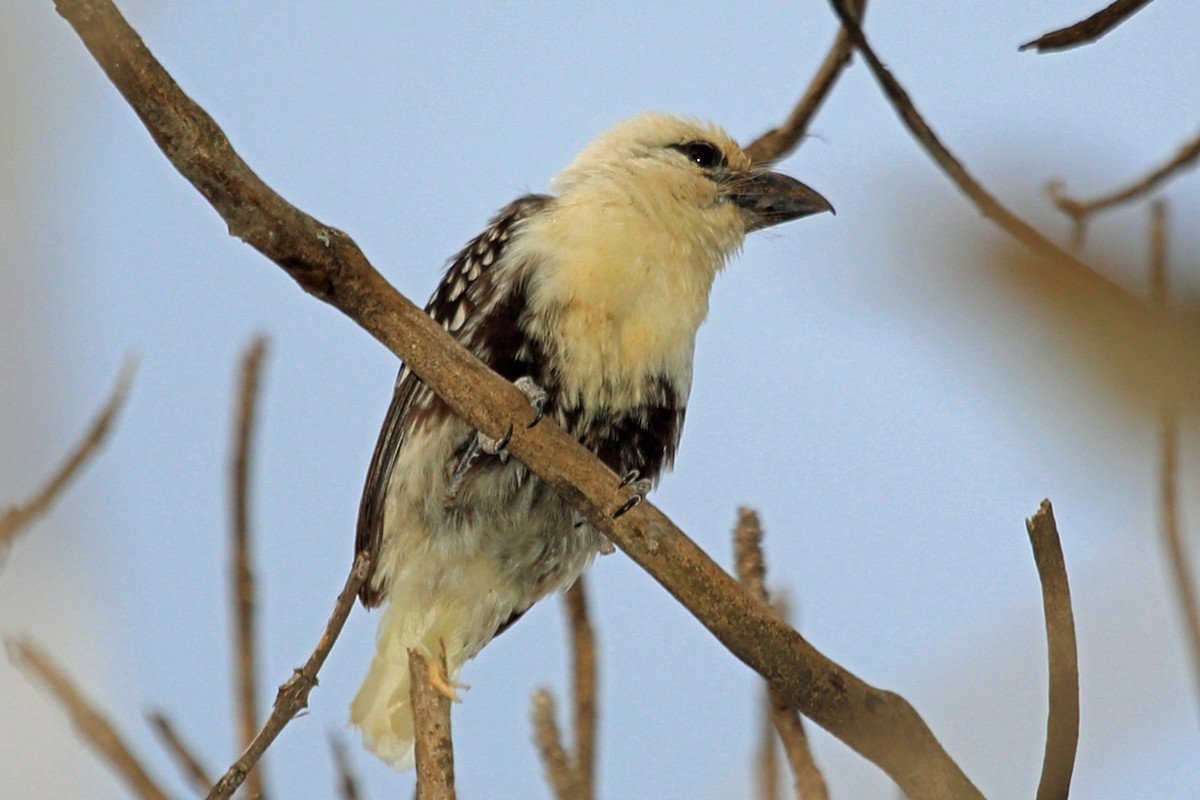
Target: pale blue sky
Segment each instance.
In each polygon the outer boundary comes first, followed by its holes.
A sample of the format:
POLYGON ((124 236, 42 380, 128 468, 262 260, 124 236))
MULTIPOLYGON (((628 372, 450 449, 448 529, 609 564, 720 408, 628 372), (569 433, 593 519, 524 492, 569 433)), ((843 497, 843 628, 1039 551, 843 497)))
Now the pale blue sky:
MULTIPOLYGON (((1148 409, 1123 401, 1073 350, 1058 320, 1018 302, 978 257, 1006 241, 963 200, 908 137, 861 64, 849 70, 801 149, 781 167, 824 193, 840 212, 757 235, 718 283, 698 348, 695 387, 678 464, 652 499, 722 563, 729 563, 729 532, 738 504, 758 507, 766 527, 771 585, 788 586, 812 643, 867 680, 906 695, 989 798, 1031 797, 1040 765, 1045 689, 1040 597, 1022 521, 1045 495, 1055 501, 1076 600, 1084 697, 1076 789, 1078 798, 1194 798, 1200 775, 1197 699, 1156 539, 1156 424, 1148 409)), ((5 197, 15 267, 5 267, 0 374, 28 376, 6 388, 0 422, 0 504, 30 492, 101 400, 127 351, 141 354, 138 379, 113 441, 52 519, 31 533, 0 575, 0 624, 43 637, 106 705, 165 782, 187 796, 138 715, 152 705, 166 708, 216 771, 233 757, 225 585, 228 445, 236 358, 252 332, 270 334, 254 482, 267 699, 313 646, 350 561, 359 490, 397 366, 387 351, 238 241, 169 165, 47 0, 0 11, 10 43, 32 66, 8 72, 24 131, 14 173, 32 193, 5 197)), ((444 260, 517 193, 541 190, 591 136, 614 121, 648 107, 711 118, 745 141, 782 119, 825 52, 836 27, 824 2, 760 4, 748 15, 727 3, 457 4, 452 8, 391 3, 138 3, 122 7, 175 79, 216 118, 258 174, 306 211, 349 232, 397 288, 421 304, 433 289, 444 260)), ((1054 56, 1017 53, 1017 45, 1103 3, 988 3, 871 4, 867 33, 943 138, 993 190, 1058 237, 1067 230, 1040 195, 1043 182, 1058 175, 1083 192, 1127 180, 1195 134, 1200 95, 1200 6, 1160 0, 1096 46, 1054 56)), ((601 657, 600 795, 604 797, 745 798, 758 729, 758 681, 620 553, 600 560, 589 575, 601 657)), ((556 600, 539 606, 463 671, 472 688, 454 716, 461 797, 547 797, 527 724, 533 688, 565 685, 564 624, 556 600)), ((328 663, 307 717, 291 724, 265 766, 281 797, 331 797, 334 777, 327 746, 368 663, 376 617, 358 609, 328 663)), ((836 798, 894 797, 883 774, 820 732, 814 744, 836 798)), ((1145 211, 1108 215, 1093 228, 1092 245, 1125 260, 1112 274, 1136 287, 1143 281, 1145 211)), ((1194 176, 1170 186, 1177 285, 1196 287, 1200 197, 1194 176)), ((349 739, 370 798, 407 797, 411 787, 349 739)), ((1195 429, 1185 423, 1183 519, 1198 552, 1195 429)), ((61 745, 99 797, 124 794, 71 739, 61 745)))

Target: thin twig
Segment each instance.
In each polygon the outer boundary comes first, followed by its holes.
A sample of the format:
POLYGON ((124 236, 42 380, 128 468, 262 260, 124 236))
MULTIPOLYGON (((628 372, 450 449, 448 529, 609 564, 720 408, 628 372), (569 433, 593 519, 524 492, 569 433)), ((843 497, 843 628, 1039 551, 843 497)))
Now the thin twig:
POLYGON ((628 501, 617 475, 550 419, 532 429, 510 423, 528 416, 528 399, 511 383, 492 372, 377 273, 347 234, 325 225, 286 202, 243 162, 212 118, 183 93, 108 0, 57 0, 56 7, 139 117, 164 154, 221 215, 229 230, 286 271, 304 290, 339 309, 402 359, 455 413, 484 434, 497 439, 512 429, 508 450, 674 596, 738 658, 771 680, 805 715, 884 770, 914 800, 981 797, 979 791, 946 752, 916 710, 899 695, 873 687, 828 658, 753 598, 651 503, 644 502, 614 522, 613 513, 628 501))
POLYGON ((1019 50, 1035 49, 1040 53, 1059 51, 1090 43, 1098 40, 1142 8, 1149 4, 1150 0, 1116 0, 1108 6, 1087 18, 1067 27, 1049 32, 1034 40, 1021 45, 1019 50))
MULTIPOLYGON (((801 717, 795 705, 768 681, 767 686, 769 714, 791 767, 795 794, 798 800, 828 800, 828 789, 823 776, 813 757, 801 717)), ((756 513, 751 508, 739 508, 734 534, 735 564, 739 579, 746 588, 765 605, 770 605, 770 598, 765 587, 765 560, 762 548, 763 531, 756 513)))
MULTIPOLYGON (((256 623, 256 581, 252 563, 250 513, 250 467, 255 417, 261 366, 267 347, 266 337, 254 336, 243 354, 240 368, 230 475, 231 481, 232 542, 230 561, 234 640, 234 688, 239 746, 243 750, 250 745, 258 731, 258 673, 256 623)), ((250 796, 265 800, 263 766, 260 761, 247 775, 247 791, 250 796)))
POLYGON ((132 752, 112 725, 79 691, 65 674, 35 645, 27 639, 6 639, 5 644, 10 661, 47 686, 68 712, 77 731, 84 739, 121 778, 135 796, 144 800, 165 800, 168 796, 150 775, 140 760, 132 752))
POLYGON ((547 781, 553 790, 556 800, 576 800, 580 795, 579 777, 562 742, 561 734, 556 721, 556 710, 552 694, 545 688, 540 688, 534 694, 532 706, 532 718, 535 735, 535 740, 545 771, 547 781))
POLYGON ((353 608, 357 594, 370 572, 370 559, 363 551, 356 558, 317 646, 302 667, 295 670, 293 674, 279 689, 270 715, 243 754, 229 768, 208 793, 207 800, 225 800, 235 792, 265 751, 296 714, 307 706, 308 695, 317 684, 317 676, 353 608))
POLYGON ((1062 181, 1051 181, 1046 188, 1047 194, 1058 209, 1071 218, 1074 225, 1071 245, 1078 247, 1082 245, 1086 232, 1086 226, 1093 214, 1141 197, 1152 191, 1165 181, 1195 164, 1200 157, 1200 135, 1181 147, 1171 159, 1150 171, 1144 176, 1126 185, 1086 200, 1075 199, 1067 195, 1062 181))
POLYGON ((1049 663, 1049 704, 1046 740, 1041 777, 1036 796, 1037 800, 1064 800, 1068 797, 1078 742, 1079 722, 1079 682, 1075 631, 1069 587, 1063 553, 1050 501, 1044 500, 1039 509, 1026 523, 1042 590, 1049 663))
POLYGON ((777 751, 779 746, 779 738, 774 724, 773 711, 769 690, 764 690, 764 697, 761 735, 758 762, 757 787, 761 800, 779 800, 779 772, 777 751))
POLYGON ((331 733, 329 739, 334 762, 338 773, 338 788, 340 800, 360 800, 361 795, 358 786, 358 781, 343 740, 340 736, 331 733))
MULTIPOLYGON (((1160 410, 1161 469, 1160 490, 1163 544, 1183 616, 1196 679, 1200 690, 1200 606, 1193 577, 1191 561, 1185 548, 1179 517, 1178 488, 1178 454, 1179 440, 1177 407, 1169 400, 1164 402, 1160 410)), ((1159 201, 1151 204, 1150 249, 1151 287, 1151 302, 1156 312, 1165 317, 1168 311, 1167 213, 1165 203, 1159 201)))
POLYGON ((594 775, 597 705, 597 677, 595 636, 588 613, 585 580, 581 577, 564 595, 571 635, 574 706, 574 736, 572 766, 575 773, 579 800, 591 800, 594 794, 594 775))
POLYGON ((1053 242, 1004 206, 974 178, 940 140, 917 110, 908 94, 872 49, 863 31, 854 21, 843 0, 830 0, 833 9, 846 28, 896 112, 914 137, 954 183, 976 206, 983 216, 993 221, 1022 244, 1038 255, 1053 260, 1058 269, 1075 277, 1084 277, 1123 307, 1141 304, 1122 288, 1053 242))
POLYGON ((208 772, 195 755, 193 749, 186 744, 168 718, 160 710, 148 713, 148 719, 185 779, 201 796, 207 793, 213 781, 208 772))
POLYGON ((454 764, 451 731, 451 700, 433 685, 430 679, 430 670, 434 669, 417 650, 409 649, 408 656, 411 675, 410 689, 415 731, 415 758, 417 777, 416 800, 455 800, 454 764))
POLYGON ((20 532, 41 515, 47 512, 59 495, 77 474, 90 457, 96 453, 112 427, 112 423, 127 397, 136 369, 136 358, 131 356, 126 358, 109 397, 94 419, 86 432, 65 461, 35 496, 24 504, 11 507, 0 517, 0 568, 4 565, 10 546, 20 532))
MULTIPOLYGON (((812 120, 833 88, 844 69, 851 63, 854 50, 844 25, 837 33, 835 40, 805 92, 783 124, 764 133, 744 149, 753 164, 766 165, 779 160, 789 154, 806 134, 812 120)), ((865 12, 866 0, 850 0, 852 12, 860 23, 865 12)))

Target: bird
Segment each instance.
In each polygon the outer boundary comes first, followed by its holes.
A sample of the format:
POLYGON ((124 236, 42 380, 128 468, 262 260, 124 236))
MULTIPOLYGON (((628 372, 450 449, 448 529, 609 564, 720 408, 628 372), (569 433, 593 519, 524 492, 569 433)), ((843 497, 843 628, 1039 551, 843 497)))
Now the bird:
MULTIPOLYGON (((713 280, 739 251, 747 233, 834 208, 818 192, 791 177, 754 165, 736 141, 714 123, 660 112, 643 112, 600 133, 550 183, 551 194, 525 194, 500 210, 484 230, 452 258, 425 311, 465 348, 525 393, 535 410, 534 419, 550 418, 612 468, 630 494, 626 509, 645 495, 674 461, 691 388, 696 333, 706 317, 713 280)), ((356 550, 369 554, 372 571, 359 596, 366 608, 383 607, 372 662, 349 710, 366 748, 398 770, 412 768, 414 735, 408 650, 415 649, 431 663, 431 685, 456 700, 461 667, 543 597, 571 586, 600 552, 613 546, 548 486, 505 450, 505 440, 491 440, 456 415, 406 366, 402 365, 366 477, 357 524, 356 550)))

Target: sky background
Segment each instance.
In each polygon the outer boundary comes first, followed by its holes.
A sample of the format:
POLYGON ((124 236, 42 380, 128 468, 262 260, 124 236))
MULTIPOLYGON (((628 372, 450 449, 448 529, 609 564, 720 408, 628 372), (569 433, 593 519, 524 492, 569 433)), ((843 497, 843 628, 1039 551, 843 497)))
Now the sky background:
MULTIPOLYGON (((800 628, 818 648, 868 681, 908 697, 964 770, 990 798, 1033 797, 1044 739, 1046 676, 1040 594, 1023 522, 1046 496, 1054 501, 1074 593, 1081 667, 1082 727, 1074 797, 1195 798, 1200 779, 1199 702, 1158 537, 1156 407, 1105 365, 1090 336, 1011 280, 1011 243, 973 210, 909 137, 862 64, 846 73, 800 149, 780 167, 826 194, 839 211, 755 235, 713 290, 679 462, 652 500, 720 562, 728 565, 737 506, 758 508, 767 532, 768 582, 790 592, 800 628)), ((0 633, 35 636, 111 715, 163 783, 189 796, 141 716, 163 707, 216 774, 235 756, 229 671, 226 490, 237 357, 254 332, 269 334, 253 481, 265 701, 313 647, 351 560, 358 495, 398 365, 388 351, 240 242, 167 162, 51 4, 46 0, 0 6, 0 505, 29 496, 76 439, 131 351, 141 358, 136 383, 111 442, 59 505, 18 543, 0 574, 0 633)), ((407 296, 422 304, 447 259, 514 195, 540 190, 598 130, 645 108, 704 116, 746 142, 784 118, 834 38, 835 18, 823 2, 757 4, 749 15, 726 3, 344 4, 315 2, 193 3, 135 1, 121 7, 177 82, 215 117, 249 165, 294 204, 351 234, 374 264, 407 296)), ((1200 97, 1200 5, 1159 0, 1096 45, 1056 55, 1018 53, 1018 44, 1094 12, 1103 2, 897 4, 872 2, 866 31, 935 129, 987 186, 1057 239, 1069 231, 1041 192, 1051 177, 1086 195, 1132 179, 1195 135, 1200 97)), ((758 745, 760 681, 620 553, 599 560, 588 575, 601 658, 600 797, 749 798, 751 761, 758 745)), ((567 658, 560 602, 544 601, 463 671, 472 688, 453 716, 460 797, 547 797, 528 722, 530 694, 543 684, 565 697, 567 658)), ((345 736, 369 798, 409 797, 412 783, 363 752, 343 722, 370 655, 377 615, 356 610, 323 671, 308 714, 290 725, 264 761, 276 797, 334 797, 329 735, 345 736)), ((0 662, 0 791, 9 796, 124 798, 123 789, 76 739, 58 706, 0 662)), ((1145 283, 1147 209, 1142 204, 1097 220, 1084 255, 1137 293, 1145 283)), ((1190 175, 1168 186, 1175 297, 1200 290, 1200 191, 1190 175)), ((819 731, 813 744, 835 798, 895 798, 887 776, 819 731)), ((1183 415, 1182 517, 1192 551, 1200 551, 1195 414, 1183 415)))

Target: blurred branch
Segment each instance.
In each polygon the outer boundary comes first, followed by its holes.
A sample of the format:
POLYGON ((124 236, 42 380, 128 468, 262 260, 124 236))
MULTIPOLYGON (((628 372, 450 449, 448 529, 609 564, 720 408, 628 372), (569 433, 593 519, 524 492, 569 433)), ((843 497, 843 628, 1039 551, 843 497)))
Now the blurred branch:
POLYGON ((340 800, 360 800, 360 793, 356 776, 342 738, 338 735, 330 734, 330 742, 331 750, 339 779, 338 783, 340 800))
MULTIPOLYGON (((1160 487, 1163 541, 1183 616, 1196 679, 1200 685, 1200 605, 1192 575, 1192 566, 1185 548, 1179 520, 1177 479, 1179 438, 1178 425, 1178 410, 1170 400, 1163 402, 1160 413, 1161 470, 1160 487)), ((1168 308, 1167 213, 1165 204, 1161 201, 1151 204, 1150 255, 1152 305, 1158 313, 1166 315, 1168 308)))
POLYGON ((1079 200, 1066 196, 1063 181, 1051 181, 1046 188, 1047 194, 1060 211, 1069 216, 1074 224, 1072 243, 1077 247, 1083 243, 1087 224, 1093 214, 1109 208, 1141 197, 1153 190, 1166 180, 1194 165, 1200 156, 1200 135, 1180 148, 1176 155, 1162 165, 1152 170, 1143 177, 1129 184, 1088 200, 1079 200))
POLYGON ((777 752, 779 739, 774 724, 769 692, 765 696, 765 712, 762 716, 762 723, 758 765, 757 784, 760 800, 779 800, 779 773, 777 752))
POLYGON ((200 763, 193 751, 183 740, 167 717, 161 711, 155 711, 148 714, 149 721, 165 747, 190 785, 201 795, 206 794, 213 781, 208 772, 200 763))
POLYGON ((591 800, 594 792, 595 733, 597 710, 597 691, 595 638, 588 614, 585 579, 581 576, 564 595, 570 627, 572 644, 574 709, 574 749, 573 768, 576 774, 580 800, 591 800))
MULTIPOLYGON (((528 418, 528 399, 512 384, 490 371, 429 317, 387 283, 345 233, 325 225, 286 202, 243 162, 212 118, 182 92, 108 0, 57 0, 56 6, 139 117, 165 155, 222 216, 229 230, 285 270, 304 290, 339 309, 402 359, 455 413, 485 435, 498 438, 514 430, 507 449, 673 595, 737 657, 764 676, 811 719, 884 770, 915 800, 981 796, 909 703, 897 694, 876 689, 826 657, 743 589, 660 511, 645 501, 616 521, 612 516, 628 500, 617 475, 550 419, 531 429, 511 422, 528 418)), ((260 753, 253 744, 209 797, 227 797, 260 753)), ((268 740, 278 733, 273 712, 268 740)))
POLYGON ((1093 279, 1093 283, 1102 284, 1106 294, 1129 301, 1129 295, 1119 286, 1050 240, 995 199, 965 168, 940 140, 917 110, 908 94, 872 49, 861 28, 854 20, 844 0, 830 0, 833 9, 849 33, 893 107, 913 136, 954 183, 976 206, 984 217, 992 220, 1022 244, 1039 255, 1054 260, 1058 268, 1072 277, 1086 276, 1093 279))
MULTIPOLYGON (((793 776, 795 796, 800 800, 828 800, 828 788, 811 752, 801 717, 796 707, 767 680, 768 706, 771 719, 788 759, 793 776)), ((765 605, 770 606, 770 599, 765 587, 765 560, 762 548, 763 531, 756 513, 751 508, 739 508, 737 521, 734 531, 734 545, 736 570, 742 585, 765 605)))
MULTIPOLYGON (((837 33, 835 40, 804 94, 783 124, 764 133, 744 149, 751 162, 757 165, 767 165, 788 155, 806 134, 810 123, 833 88, 844 69, 850 64, 854 51, 844 25, 837 33)), ((867 0, 848 0, 855 18, 861 22, 865 9, 867 0)))
POLYGON ((563 744, 556 720, 556 710, 552 694, 545 688, 540 688, 534 694, 532 708, 532 718, 535 735, 535 740, 545 770, 546 778, 552 789, 556 800, 575 800, 582 795, 577 773, 563 744))
MULTIPOLYGON (((267 347, 266 338, 258 334, 250 342, 243 354, 241 363, 232 461, 230 465, 232 505, 232 545, 230 559, 232 602, 234 621, 234 665, 235 713, 238 718, 237 735, 243 751, 254 739, 258 730, 258 682, 256 619, 256 585, 250 549, 249 490, 251 449, 261 366, 267 347)), ((263 772, 261 762, 247 774, 247 792, 252 797, 265 798, 263 772)))
POLYGON ((127 357, 108 399, 93 420, 85 434, 65 461, 35 496, 25 504, 11 507, 0 517, 0 568, 4 565, 9 549, 19 533, 41 515, 47 512, 59 495, 77 474, 82 467, 103 443, 119 410, 127 397, 136 369, 136 358, 127 357))
POLYGON ((453 752, 451 734, 450 699, 431 682, 430 670, 434 669, 418 651, 410 648, 408 655, 411 676, 410 689, 415 729, 415 754, 417 778, 416 800, 455 800, 455 787, 453 752))
POLYGON ((1044 499, 1039 509, 1026 523, 1041 584, 1048 648, 1049 674, 1049 705, 1046 740, 1041 777, 1036 796, 1037 800, 1064 800, 1068 797, 1078 742, 1079 718, 1079 682, 1075 631, 1070 594, 1064 558, 1050 502, 1044 499))
POLYGON ((165 800, 168 796, 157 784, 110 723, 76 688, 61 670, 28 639, 4 639, 9 659, 17 666, 46 685, 68 712, 77 731, 122 779, 135 796, 147 800, 165 800))
POLYGON ((1149 3, 1152 0, 1116 0, 1108 6, 1087 18, 1067 27, 1049 32, 1034 40, 1020 46, 1019 51, 1034 49, 1041 53, 1059 51, 1094 42, 1102 37, 1149 3))
POLYGON ((317 684, 317 676, 342 629, 352 609, 359 590, 370 572, 370 560, 366 554, 360 552, 356 558, 317 646, 302 667, 295 670, 293 674, 279 689, 270 715, 241 757, 234 762, 208 793, 207 800, 224 800, 232 795, 244 781, 248 773, 283 729, 307 704, 308 695, 317 684))
POLYGON ((563 743, 555 717, 555 704, 550 690, 543 688, 534 693, 532 714, 536 743, 546 771, 547 779, 559 800, 591 800, 594 793, 594 780, 596 700, 596 662, 594 633, 588 616, 585 583, 582 576, 564 595, 571 640, 574 707, 574 755, 569 753, 563 743))

